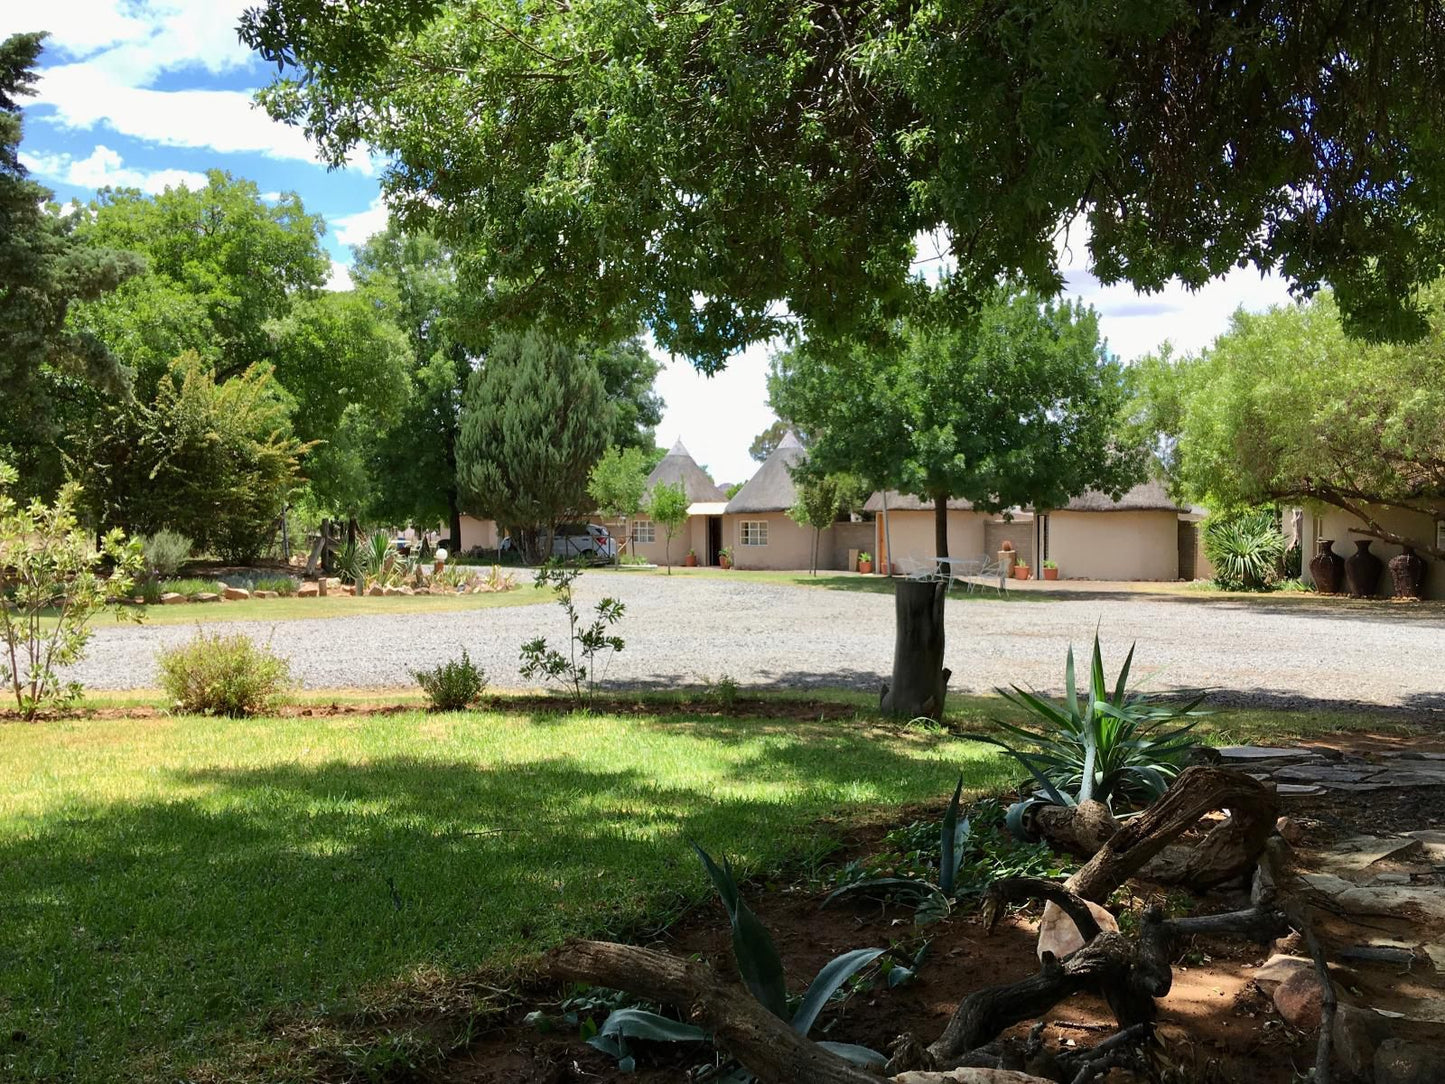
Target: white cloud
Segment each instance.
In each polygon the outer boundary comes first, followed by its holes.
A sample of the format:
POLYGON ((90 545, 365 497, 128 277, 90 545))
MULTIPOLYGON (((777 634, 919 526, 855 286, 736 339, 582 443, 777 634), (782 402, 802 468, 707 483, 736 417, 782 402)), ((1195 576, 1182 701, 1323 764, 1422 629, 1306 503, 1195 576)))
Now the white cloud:
POLYGON ((353 282, 348 266, 333 260, 330 266, 330 274, 323 288, 332 291, 346 291, 353 288, 353 282))
POLYGON ((204 188, 208 182, 206 176, 198 172, 174 169, 144 170, 126 167, 119 153, 103 145, 97 145, 89 156, 78 160, 69 154, 33 155, 22 152, 20 158, 23 165, 35 175, 46 180, 92 189, 107 187, 137 188, 148 194, 158 194, 168 188, 183 186, 194 190, 204 188))
POLYGON ((366 210, 348 215, 338 216, 331 219, 331 225, 338 242, 349 247, 364 244, 372 235, 382 232, 387 226, 390 217, 382 197, 378 194, 366 210))

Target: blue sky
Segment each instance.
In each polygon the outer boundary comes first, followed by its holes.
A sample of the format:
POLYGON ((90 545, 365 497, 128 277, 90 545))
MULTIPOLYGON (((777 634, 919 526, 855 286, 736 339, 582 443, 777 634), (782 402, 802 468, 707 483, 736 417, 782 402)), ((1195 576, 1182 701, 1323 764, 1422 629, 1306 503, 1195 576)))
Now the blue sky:
MULTIPOLYGON (((37 96, 27 108, 22 162, 62 200, 89 200, 101 186, 128 186, 156 193, 173 184, 203 185, 205 169, 222 169, 256 182, 262 193, 297 191, 309 211, 323 215, 329 227, 324 241, 333 259, 333 287, 345 288, 351 246, 383 227, 387 218, 378 194, 378 164, 360 154, 344 169, 330 171, 319 164, 301 132, 273 122, 251 99, 273 71, 239 44, 235 29, 243 9, 258 0, 47 0, 42 4, 11 1, 0 6, 0 36, 30 30, 50 30, 37 96)), ((1236 307, 1258 310, 1288 300, 1283 282, 1243 270, 1192 294, 1177 286, 1147 298, 1126 287, 1103 288, 1083 267, 1084 239, 1076 228, 1059 238, 1070 292, 1097 307, 1111 349, 1130 360, 1169 340, 1183 350, 1199 349, 1222 332, 1236 307)), ((724 374, 704 379, 683 360, 668 359, 657 385, 668 406, 657 435, 663 447, 680 438, 720 482, 743 481, 755 467, 745 453, 753 436, 772 422, 764 388, 769 344, 759 344, 732 360, 724 374)))

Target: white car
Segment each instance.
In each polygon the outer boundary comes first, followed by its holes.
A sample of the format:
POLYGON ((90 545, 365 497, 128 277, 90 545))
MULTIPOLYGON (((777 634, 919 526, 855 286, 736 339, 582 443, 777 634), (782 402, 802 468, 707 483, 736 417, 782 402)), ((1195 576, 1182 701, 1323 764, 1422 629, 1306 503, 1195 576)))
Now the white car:
POLYGON ((553 533, 552 552, 554 557, 565 559, 580 557, 596 557, 615 558, 617 551, 616 544, 605 527, 595 524, 560 524, 553 533))
MULTIPOLYGON (((563 560, 588 557, 614 559, 617 553, 617 545, 605 527, 595 524, 562 524, 557 526, 553 534, 552 556, 563 560)), ((509 553, 514 547, 513 539, 509 536, 501 541, 500 552, 509 553)))

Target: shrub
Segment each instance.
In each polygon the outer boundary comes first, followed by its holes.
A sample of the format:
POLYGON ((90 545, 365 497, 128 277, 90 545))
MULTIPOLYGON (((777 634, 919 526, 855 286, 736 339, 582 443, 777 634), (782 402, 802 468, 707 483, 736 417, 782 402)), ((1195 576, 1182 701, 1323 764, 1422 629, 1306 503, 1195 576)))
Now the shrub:
POLYGON ((1203 549, 1214 570, 1214 582, 1226 590, 1264 590, 1278 579, 1285 548, 1285 540, 1274 511, 1266 507, 1212 516, 1203 528, 1203 549))
POLYGON ((1163 794, 1196 743, 1189 733, 1197 723, 1202 694, 1182 703, 1160 703, 1126 691, 1134 651, 1132 646, 1111 693, 1106 682, 1097 634, 1094 641, 1089 685, 1081 699, 1076 684, 1073 650, 1069 649, 1066 665, 1064 702, 1056 703, 1015 686, 998 692, 1044 726, 1039 732, 994 719, 1000 729, 1033 747, 1031 752, 1020 752, 1003 740, 983 736, 974 738, 998 746, 1027 769, 1049 801, 1065 806, 1092 799, 1108 805, 1146 803, 1163 794))
POLYGON ((296 594, 300 582, 293 577, 286 575, 271 575, 269 576, 259 576, 252 580, 250 588, 253 592, 261 590, 274 591, 283 596, 292 596, 296 594))
POLYGON ((0 681, 8 687, 22 716, 33 718, 43 707, 77 700, 82 689, 78 682, 61 683, 56 670, 80 660, 90 635, 89 622, 98 613, 112 608, 118 618, 140 616, 119 606, 120 601, 130 595, 145 561, 139 541, 126 542, 118 529, 106 534, 97 549, 88 530, 81 527, 73 511, 80 491, 74 486, 64 486, 52 507, 37 500, 22 506, 5 491, 19 479, 13 468, 0 461, 0 626, 5 648, 0 654, 0 681), (100 573, 107 561, 114 568, 108 577, 100 573))
POLYGON ((147 568, 153 576, 164 578, 174 576, 190 556, 193 546, 191 539, 180 533, 168 530, 160 530, 146 537, 142 541, 147 568))
POLYGON ((569 622, 568 654, 551 647, 545 637, 539 637, 522 645, 520 674, 525 678, 541 677, 545 681, 556 681, 567 687, 577 707, 591 707, 595 695, 598 659, 607 659, 624 648, 623 639, 607 631, 622 618, 626 608, 619 600, 603 597, 594 606, 596 617, 589 625, 581 625, 581 616, 573 600, 572 587, 581 572, 563 567, 555 560, 549 560, 536 571, 534 583, 537 588, 552 587, 569 622))
POLYGON ((488 683, 485 673, 473 664, 464 648, 459 660, 451 660, 433 669, 411 671, 413 678, 418 682, 432 707, 442 711, 458 711, 467 709, 480 698, 488 683))
POLYGON ((228 635, 198 631, 196 637, 187 644, 159 652, 157 657, 161 686, 177 709, 188 713, 240 717, 259 714, 276 706, 293 685, 289 661, 273 653, 268 646, 258 646, 245 634, 228 635))

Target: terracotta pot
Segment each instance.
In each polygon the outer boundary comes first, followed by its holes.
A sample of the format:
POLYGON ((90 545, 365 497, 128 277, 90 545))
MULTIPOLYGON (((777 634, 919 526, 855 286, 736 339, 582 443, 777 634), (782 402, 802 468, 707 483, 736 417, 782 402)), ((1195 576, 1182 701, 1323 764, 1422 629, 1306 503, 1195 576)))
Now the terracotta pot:
POLYGON ((1365 539, 1354 542, 1357 548, 1355 553, 1345 560, 1345 573, 1350 595, 1354 597, 1374 597, 1383 567, 1383 562, 1370 551, 1371 540, 1365 539))
POLYGON ((1057 580, 1059 577, 1059 569, 1046 567, 1043 570, 1043 579, 1048 580, 1057 580))
POLYGON ((1030 570, 1028 566, 1020 565, 1015 565, 1013 569, 1013 577, 1023 580, 1029 579, 1030 570))
POLYGON ((861 561, 860 559, 858 566, 858 573, 866 575, 873 573, 873 563, 870 561, 861 561))
POLYGON ((683 562, 685 567, 696 567, 698 563, 696 556, 692 554, 690 554, 685 557, 683 562))
POLYGON ((720 567, 724 569, 730 569, 732 566, 732 561, 730 557, 720 555, 719 560, 720 567))
POLYGON ((1339 594, 1344 577, 1344 559, 1332 551, 1333 540, 1320 538, 1317 542, 1317 555, 1311 559, 1309 566, 1312 578, 1318 592, 1324 594, 1339 594))
POLYGON ((1392 558, 1388 563, 1393 583, 1393 594, 1395 598, 1418 599, 1423 597, 1424 578, 1426 569, 1425 562, 1417 555, 1412 547, 1406 546, 1400 554, 1392 558))

